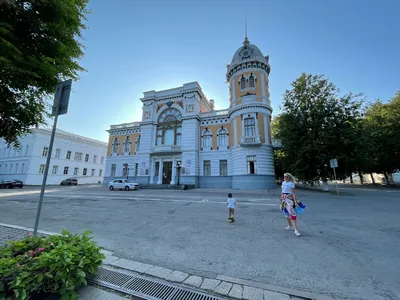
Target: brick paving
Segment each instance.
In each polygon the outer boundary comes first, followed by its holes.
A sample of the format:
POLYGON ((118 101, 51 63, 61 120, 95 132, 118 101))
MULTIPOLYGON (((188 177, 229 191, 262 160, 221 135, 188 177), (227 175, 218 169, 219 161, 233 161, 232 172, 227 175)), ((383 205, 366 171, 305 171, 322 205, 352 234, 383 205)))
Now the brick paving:
MULTIPOLYGON (((10 241, 13 241, 23 239, 28 235, 29 231, 22 229, 13 228, 4 226, 0 226, 0 246, 4 246, 6 244, 10 241)), ((41 237, 46 235, 39 233, 38 233, 39 234, 36 235, 41 237)))

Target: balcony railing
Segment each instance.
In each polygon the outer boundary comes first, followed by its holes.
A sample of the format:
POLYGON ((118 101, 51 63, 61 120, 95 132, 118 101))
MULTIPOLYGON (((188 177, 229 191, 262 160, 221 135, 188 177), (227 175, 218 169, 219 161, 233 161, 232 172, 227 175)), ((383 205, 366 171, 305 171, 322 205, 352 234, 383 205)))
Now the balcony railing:
POLYGON ((130 128, 138 126, 139 126, 141 125, 137 122, 133 122, 131 123, 127 123, 115 125, 111 125, 110 128, 111 129, 119 129, 130 128))
POLYGON ((241 138, 240 142, 241 146, 252 146, 261 145, 261 140, 259 135, 255 136, 247 136, 241 137, 241 138))
POLYGON ((172 153, 181 152, 182 150, 181 146, 179 145, 156 145, 155 147, 151 148, 150 152, 153 153, 172 153))
POLYGON ((226 115, 229 113, 229 109, 226 109, 222 110, 218 110, 207 112, 202 113, 201 116, 202 117, 204 118, 205 117, 219 116, 226 115))

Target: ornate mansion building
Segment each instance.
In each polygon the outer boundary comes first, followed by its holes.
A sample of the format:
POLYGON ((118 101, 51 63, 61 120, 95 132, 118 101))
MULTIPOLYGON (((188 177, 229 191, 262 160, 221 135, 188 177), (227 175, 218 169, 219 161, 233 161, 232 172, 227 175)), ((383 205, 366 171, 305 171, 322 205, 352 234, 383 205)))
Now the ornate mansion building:
POLYGON ((105 183, 117 178, 126 178, 144 184, 163 184, 176 185, 180 179, 180 184, 195 185, 196 187, 246 189, 267 189, 276 186, 270 123, 272 110, 270 102, 269 85, 270 64, 268 56, 264 56, 257 46, 251 44, 246 37, 241 47, 234 54, 231 64, 227 65, 226 78, 229 84, 229 109, 214 110, 214 100, 208 100, 197 82, 187 83, 169 90, 144 92, 144 97, 139 100, 143 103, 142 121, 127 124, 111 125, 109 131, 109 140, 104 179, 105 183))

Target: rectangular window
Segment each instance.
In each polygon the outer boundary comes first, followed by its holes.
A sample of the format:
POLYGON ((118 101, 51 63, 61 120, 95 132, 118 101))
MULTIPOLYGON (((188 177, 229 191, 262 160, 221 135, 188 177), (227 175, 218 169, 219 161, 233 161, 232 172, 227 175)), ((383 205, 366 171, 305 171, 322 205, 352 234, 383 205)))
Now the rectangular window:
POLYGON ((247 173, 250 174, 256 174, 256 156, 254 155, 250 155, 252 156, 247 156, 247 173))
POLYGON ((24 173, 25 165, 25 163, 22 163, 21 168, 21 173, 24 173))
POLYGON ((111 176, 114 177, 115 177, 116 171, 116 164, 112 164, 111 167, 111 176))
POLYGON ((8 172, 7 168, 8 166, 6 163, 4 169, 4 174, 7 174, 7 170, 8 172))
POLYGON ((86 154, 85 157, 85 162, 88 162, 89 160, 89 154, 86 154))
POLYGON ((138 174, 138 171, 139 165, 137 162, 135 165, 135 176, 139 175, 138 174))
POLYGON ((156 164, 155 165, 154 176, 159 176, 159 170, 160 162, 158 161, 154 163, 156 164))
POLYGON ((20 164, 16 163, 15 168, 15 172, 14 173, 18 174, 19 165, 20 164))
POLYGON ((13 168, 13 164, 11 164, 10 167, 9 173, 12 174, 13 168))
POLYGON ((44 147, 43 149, 42 156, 46 157, 48 153, 49 148, 48 147, 44 147))
POLYGON ((82 153, 80 152, 75 152, 74 160, 81 161, 82 159, 82 153))
POLYGON ((128 164, 123 164, 123 172, 122 176, 128 176, 128 164))
POLYGON ((68 159, 71 159, 71 151, 67 151, 66 158, 66 159, 70 160, 68 159))
POLYGON ((80 168, 76 167, 74 169, 74 173, 73 174, 74 176, 78 175, 79 169, 80 168))
POLYGON ((100 169, 99 172, 99 176, 102 176, 102 169, 100 169))
POLYGON ((58 166, 56 165, 54 165, 52 170, 52 174, 55 175, 56 175, 58 170, 58 166))
POLYGON ((60 158, 61 149, 56 149, 55 158, 60 158))
POLYGON ((29 151, 29 145, 26 145, 25 152, 25 156, 27 156, 29 151))
POLYGON ((45 165, 43 163, 41 166, 40 164, 39 173, 39 174, 43 174, 45 169, 45 165))
POLYGON ((244 121, 245 136, 255 136, 255 119, 253 118, 246 118, 244 121))
POLYGON ((211 161, 209 160, 205 160, 204 163, 203 168, 204 166, 204 176, 211 176, 211 161))
POLYGON ((91 172, 91 176, 95 176, 95 169, 92 169, 91 172))
POLYGON ((69 167, 64 167, 63 175, 64 173, 64 175, 68 175, 68 173, 69 167))
POLYGON ((221 160, 219 161, 220 163, 220 176, 227 176, 228 174, 228 169, 227 160, 221 160))
POLYGON ((2 174, 2 169, 3 165, 1 163, 0 165, 0 174, 2 174))
POLYGON ((87 168, 84 168, 83 171, 83 175, 86 176, 87 174, 87 168))
POLYGON ((100 163, 103 164, 104 162, 104 156, 101 156, 100 163))
POLYGON ((96 163, 97 161, 97 155, 94 155, 93 158, 93 163, 96 163))

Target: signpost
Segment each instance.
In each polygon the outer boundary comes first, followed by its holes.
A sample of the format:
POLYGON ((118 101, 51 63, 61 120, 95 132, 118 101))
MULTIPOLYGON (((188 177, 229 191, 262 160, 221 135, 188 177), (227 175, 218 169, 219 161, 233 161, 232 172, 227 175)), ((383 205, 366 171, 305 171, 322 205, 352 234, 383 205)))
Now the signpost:
POLYGON ((68 110, 69 100, 71 91, 72 83, 72 78, 63 82, 57 83, 55 97, 52 110, 52 116, 54 116, 54 122, 51 135, 48 154, 44 172, 40 195, 34 227, 33 236, 36 236, 38 228, 41 210, 45 189, 49 167, 52 151, 56 130, 58 118, 59 115, 67 114, 68 110))
POLYGON ((339 167, 338 166, 338 163, 336 157, 335 159, 331 159, 330 162, 330 167, 333 168, 334 174, 336 185, 337 194, 339 194, 339 191, 337 181, 335 168, 339 167))

